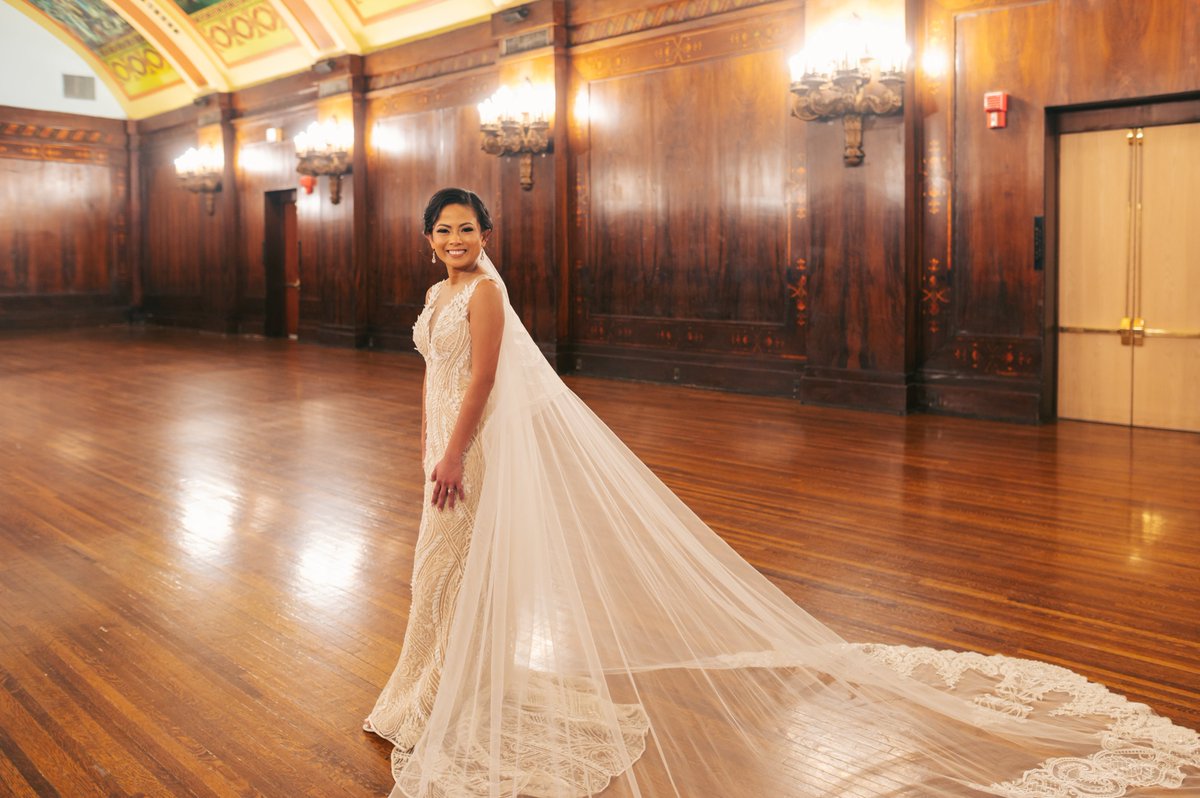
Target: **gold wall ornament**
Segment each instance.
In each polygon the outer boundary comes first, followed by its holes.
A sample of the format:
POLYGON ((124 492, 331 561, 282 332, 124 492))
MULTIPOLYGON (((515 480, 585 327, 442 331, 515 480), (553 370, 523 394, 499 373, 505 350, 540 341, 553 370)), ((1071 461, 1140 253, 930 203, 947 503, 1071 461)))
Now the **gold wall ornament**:
POLYGON ((863 162, 862 133, 863 117, 867 115, 885 115, 900 111, 903 102, 904 68, 900 60, 881 65, 878 59, 863 55, 854 65, 847 58, 825 69, 803 64, 802 56, 796 56, 790 63, 793 79, 789 89, 793 96, 792 114, 803 121, 822 121, 842 118, 845 139, 844 162, 846 166, 857 166, 863 162))
POLYGON ((526 78, 515 91, 504 85, 489 98, 477 106, 480 114, 481 148, 485 153, 502 156, 520 155, 520 183, 524 190, 532 190, 532 156, 551 152, 553 144, 549 121, 554 108, 555 97, 553 85, 535 86, 526 78))
POLYGON ((354 138, 354 128, 351 122, 339 122, 335 116, 322 123, 313 122, 293 139, 298 159, 296 170, 299 174, 311 177, 327 176, 330 190, 330 202, 335 205, 340 203, 342 177, 352 171, 351 151, 354 138))
POLYGON ((206 213, 211 216, 215 210, 215 193, 221 190, 224 165, 224 156, 222 148, 205 145, 199 148, 192 147, 174 161, 176 173, 181 185, 188 190, 201 194, 206 213))

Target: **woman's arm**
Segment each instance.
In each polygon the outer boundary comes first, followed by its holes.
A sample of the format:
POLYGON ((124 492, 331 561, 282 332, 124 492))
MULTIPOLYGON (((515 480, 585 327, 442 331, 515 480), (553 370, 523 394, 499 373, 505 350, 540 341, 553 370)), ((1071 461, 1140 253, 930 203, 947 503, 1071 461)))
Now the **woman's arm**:
MULTIPOLYGON (((426 394, 428 375, 428 367, 426 366, 423 375, 423 379, 421 395, 422 412, 420 430, 420 456, 419 460, 423 474, 425 460, 424 459, 426 448, 426 394)), ((428 307, 432 291, 432 287, 427 290, 425 297, 425 306, 428 307)))
POLYGON ((482 285, 476 286, 468 306, 468 319, 471 337, 472 370, 469 383, 444 455, 434 469, 430 479, 435 483, 432 503, 441 510, 449 499, 451 508, 462 494, 463 459, 467 446, 479 425, 494 383, 504 323, 503 303, 500 290, 491 280, 485 280, 482 285))

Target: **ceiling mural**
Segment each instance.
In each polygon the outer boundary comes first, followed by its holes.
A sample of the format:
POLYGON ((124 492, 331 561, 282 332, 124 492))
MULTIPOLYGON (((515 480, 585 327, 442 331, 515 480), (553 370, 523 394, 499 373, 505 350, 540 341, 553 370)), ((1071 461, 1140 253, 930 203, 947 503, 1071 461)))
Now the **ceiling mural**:
POLYGON ((234 65, 288 48, 299 48, 298 40, 276 10, 268 0, 227 0, 215 2, 190 2, 175 0, 180 7, 193 6, 196 10, 189 10, 189 18, 205 37, 225 65, 234 65))
POLYGON ((40 11, 46 27, 55 26, 60 39, 65 35, 74 39, 93 56, 93 62, 99 62, 97 70, 109 78, 106 82, 119 88, 118 97, 130 101, 183 82, 174 67, 123 18, 101 0, 27 0, 28 5, 40 11))
POLYGON ((3 0, 24 13, 84 57, 108 85, 131 118, 143 118, 187 105, 195 98, 216 92, 228 92, 306 70, 319 61, 344 54, 362 54, 429 34, 485 20, 501 6, 521 0, 3 0))

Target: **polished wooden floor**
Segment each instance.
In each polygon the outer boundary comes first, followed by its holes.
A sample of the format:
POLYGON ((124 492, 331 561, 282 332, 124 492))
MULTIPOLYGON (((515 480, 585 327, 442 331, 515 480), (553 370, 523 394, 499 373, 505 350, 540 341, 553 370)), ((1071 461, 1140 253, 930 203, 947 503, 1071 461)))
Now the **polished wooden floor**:
MULTIPOLYGON (((421 366, 417 357, 158 330, 114 329, 0 337, 0 796, 383 796, 389 788, 386 745, 358 729, 395 661, 404 624, 421 485, 416 456, 421 366)), ((1200 726, 1200 436, 1067 422, 1037 428, 932 416, 898 417, 800 406, 790 401, 573 377, 571 386, 713 527, 790 596, 850 639, 965 648, 1039 658, 1078 670, 1192 727, 1200 726)))

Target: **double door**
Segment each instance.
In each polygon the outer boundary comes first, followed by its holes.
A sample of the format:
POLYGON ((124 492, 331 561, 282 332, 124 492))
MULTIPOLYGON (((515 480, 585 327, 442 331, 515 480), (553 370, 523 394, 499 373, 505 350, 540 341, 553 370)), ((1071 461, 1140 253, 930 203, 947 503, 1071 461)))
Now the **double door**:
POLYGON ((1058 398, 1059 417, 1200 432, 1200 123, 1067 134, 1060 136, 1058 398))

